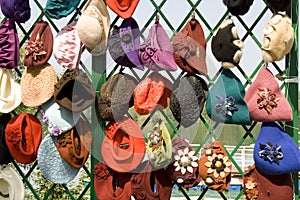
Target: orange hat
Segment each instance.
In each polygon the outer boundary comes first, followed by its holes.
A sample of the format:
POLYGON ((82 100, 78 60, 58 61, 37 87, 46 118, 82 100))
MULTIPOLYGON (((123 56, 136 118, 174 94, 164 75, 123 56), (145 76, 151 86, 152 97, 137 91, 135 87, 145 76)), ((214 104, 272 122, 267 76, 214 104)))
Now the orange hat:
POLYGON ((134 12, 139 2, 139 0, 106 0, 106 3, 110 9, 123 19, 130 18, 134 12))

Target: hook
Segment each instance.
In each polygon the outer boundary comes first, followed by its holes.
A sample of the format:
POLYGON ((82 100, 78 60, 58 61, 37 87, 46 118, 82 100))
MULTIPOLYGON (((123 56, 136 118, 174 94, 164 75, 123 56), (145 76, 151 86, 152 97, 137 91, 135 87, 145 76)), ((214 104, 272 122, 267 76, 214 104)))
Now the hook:
POLYGON ((193 19, 195 19, 195 10, 192 10, 191 17, 193 19))
POLYGON ((160 17, 157 13, 156 15, 155 22, 158 23, 160 18, 160 17))

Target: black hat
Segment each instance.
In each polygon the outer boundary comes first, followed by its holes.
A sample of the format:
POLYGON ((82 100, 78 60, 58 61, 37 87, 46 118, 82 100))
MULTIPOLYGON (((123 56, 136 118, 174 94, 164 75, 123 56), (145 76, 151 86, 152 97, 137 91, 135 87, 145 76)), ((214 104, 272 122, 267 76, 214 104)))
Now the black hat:
POLYGON ((276 11, 286 11, 290 8, 291 4, 291 0, 267 0, 267 2, 272 9, 276 11))
POLYGON ((227 6, 228 10, 231 14, 236 16, 239 15, 243 15, 247 13, 250 8, 250 7, 253 3, 254 0, 223 0, 223 3, 227 6))
POLYGON ((0 164, 7 164, 13 161, 13 159, 8 149, 5 139, 5 130, 7 125, 11 118, 11 116, 8 112, 8 114, 5 113, 0 116, 0 164))

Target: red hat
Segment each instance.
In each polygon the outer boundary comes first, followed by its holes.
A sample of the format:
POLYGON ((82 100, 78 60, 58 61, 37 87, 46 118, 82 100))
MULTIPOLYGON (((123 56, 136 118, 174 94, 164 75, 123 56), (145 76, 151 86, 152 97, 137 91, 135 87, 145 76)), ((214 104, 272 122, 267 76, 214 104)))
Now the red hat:
POLYGON ((23 164, 27 164, 31 163, 36 160, 38 148, 41 142, 42 136, 42 127, 40 121, 34 115, 27 113, 22 113, 19 115, 17 115, 10 120, 7 125, 5 131, 5 139, 9 150, 13 158, 17 161, 23 164))
POLYGON ((109 8, 119 16, 124 19, 129 18, 131 17, 135 10, 139 2, 139 0, 105 0, 109 8))

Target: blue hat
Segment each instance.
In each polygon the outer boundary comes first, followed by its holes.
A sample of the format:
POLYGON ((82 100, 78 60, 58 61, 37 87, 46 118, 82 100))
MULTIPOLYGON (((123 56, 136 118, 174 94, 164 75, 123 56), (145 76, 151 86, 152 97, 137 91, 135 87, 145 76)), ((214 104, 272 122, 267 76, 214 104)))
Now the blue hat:
POLYGON ((68 16, 71 13, 77 8, 80 2, 80 0, 48 0, 46 4, 45 12, 52 18, 57 19, 68 16))

